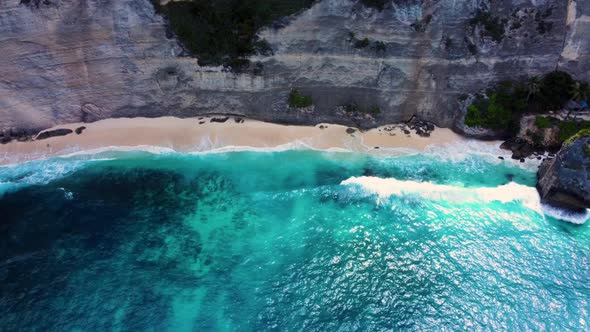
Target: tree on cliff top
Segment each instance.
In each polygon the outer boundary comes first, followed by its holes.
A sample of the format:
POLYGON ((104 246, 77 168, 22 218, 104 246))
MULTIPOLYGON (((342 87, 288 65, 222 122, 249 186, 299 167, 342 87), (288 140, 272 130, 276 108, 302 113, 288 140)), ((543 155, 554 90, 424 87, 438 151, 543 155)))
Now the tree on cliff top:
POLYGON ((266 54, 271 52, 269 45, 258 37, 257 32, 263 27, 271 24, 280 18, 294 14, 303 9, 310 7, 315 0, 210 0, 170 1, 165 5, 160 5, 157 0, 151 0, 157 11, 166 16, 172 29, 185 48, 197 57, 200 65, 224 65, 237 70, 249 63, 246 57, 257 53, 266 54))

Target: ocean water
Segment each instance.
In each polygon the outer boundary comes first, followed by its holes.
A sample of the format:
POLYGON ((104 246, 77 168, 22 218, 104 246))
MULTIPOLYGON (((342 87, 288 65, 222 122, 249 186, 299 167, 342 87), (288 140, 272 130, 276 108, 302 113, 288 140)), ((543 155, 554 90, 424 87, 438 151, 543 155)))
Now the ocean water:
POLYGON ((272 330, 321 331, 526 330, 575 331, 590 330, 590 223, 576 224, 551 217, 536 195, 534 166, 526 167, 488 155, 461 153, 456 149, 394 157, 302 150, 274 152, 239 152, 192 154, 105 151, 95 155, 77 155, 0 168, 0 331, 259 331, 272 330))

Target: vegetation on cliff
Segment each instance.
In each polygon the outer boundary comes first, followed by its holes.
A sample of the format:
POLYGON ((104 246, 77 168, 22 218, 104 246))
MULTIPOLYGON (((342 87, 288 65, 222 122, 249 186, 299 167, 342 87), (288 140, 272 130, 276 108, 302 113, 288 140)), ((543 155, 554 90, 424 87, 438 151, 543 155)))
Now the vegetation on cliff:
MULTIPOLYGON (((565 146, 571 145, 573 142, 581 138, 590 137, 590 125, 589 128, 580 130, 575 134, 566 140, 564 143, 565 146)), ((585 152, 587 156, 590 156, 590 149, 587 145, 585 148, 585 152)))
POLYGON ((527 104, 526 100, 527 96, 527 91, 523 85, 509 81, 503 81, 497 87, 487 92, 488 97, 482 95, 475 99, 473 103, 468 107, 465 119, 465 125, 472 127, 482 127, 497 130, 504 130, 515 134, 518 130, 518 122, 521 114, 526 110, 527 104))
POLYGON ((368 107, 360 105, 355 102, 351 102, 341 106, 346 114, 349 116, 360 115, 368 114, 374 117, 381 113, 381 109, 376 105, 368 106, 368 107))
POLYGON ((504 37, 505 31, 505 26, 506 21, 501 20, 498 16, 493 16, 490 12, 486 11, 478 11, 474 17, 470 19, 469 23, 471 27, 475 27, 479 25, 483 27, 486 34, 490 36, 493 40, 497 42, 501 42, 504 37))
POLYGON ((269 54, 271 50, 267 42, 259 38, 257 34, 261 28, 269 25, 283 17, 291 15, 311 6, 315 0, 209 0, 169 1, 166 5, 161 5, 158 0, 151 0, 157 12, 163 14, 168 19, 170 26, 183 45, 189 52, 197 57, 200 65, 224 65, 236 70, 242 69, 248 65, 247 56, 255 54, 269 54))
POLYGON ((563 120, 560 120, 554 117, 538 116, 535 119, 535 126, 541 129, 554 128, 554 127, 558 129, 558 138, 561 143, 567 141, 576 135, 578 132, 590 130, 590 121, 563 120))
POLYGON ((289 107, 294 108, 304 108, 309 107, 313 105, 313 101, 311 96, 301 94, 299 90, 296 89, 292 89, 289 95, 288 102, 289 107))
POLYGON ((573 98, 572 89, 575 85, 576 81, 567 73, 560 71, 554 71, 544 76, 539 86, 538 91, 532 94, 531 105, 532 111, 543 112, 557 110, 561 108, 569 100, 573 98))
POLYGON ((355 49, 364 49, 369 48, 373 50, 378 53, 383 52, 388 48, 384 42, 377 40, 372 40, 366 37, 358 39, 353 31, 349 31, 349 37, 348 39, 355 49))
MULTIPOLYGON (((540 78, 536 77, 529 78, 525 83, 510 81, 502 82, 482 95, 478 95, 467 109, 465 124, 470 127, 480 127, 503 131, 510 134, 515 134, 519 129, 519 120, 524 112, 540 114, 561 109, 569 100, 581 101, 586 99, 590 93, 587 83, 575 81, 569 74, 559 71, 554 71, 540 78)), ((554 125, 559 126, 559 137, 562 142, 580 130, 586 128, 587 123, 582 121, 563 121, 539 116, 534 123, 540 128, 547 128, 554 125)))

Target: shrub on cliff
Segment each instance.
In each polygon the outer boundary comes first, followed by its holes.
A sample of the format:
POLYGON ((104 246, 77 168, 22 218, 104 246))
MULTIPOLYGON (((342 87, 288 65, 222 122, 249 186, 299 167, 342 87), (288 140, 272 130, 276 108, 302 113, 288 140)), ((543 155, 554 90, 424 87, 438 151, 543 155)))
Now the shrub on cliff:
POLYGON ((486 34, 490 36, 493 40, 497 42, 501 42, 504 36, 505 32, 504 22, 498 17, 494 16, 489 12, 485 11, 478 11, 474 17, 469 20, 469 24, 473 27, 480 25, 484 27, 486 34))
POLYGON ((471 127, 481 127, 498 130, 506 129, 511 125, 512 117, 509 110, 500 104, 497 99, 497 95, 494 94, 488 99, 477 101, 477 105, 473 104, 468 107, 468 111, 465 118, 465 124, 471 127))
POLYGON ((535 119, 535 126, 539 127, 537 128, 543 129, 550 128, 554 123, 553 119, 546 117, 541 116, 537 116, 535 119))
POLYGON ((465 118, 465 124, 470 127, 481 127, 496 130, 502 130, 510 133, 514 133, 518 130, 519 126, 518 122, 521 115, 526 109, 527 92, 523 85, 508 81, 500 83, 495 89, 488 91, 489 98, 477 98, 472 105, 468 106, 465 118))
POLYGON ((567 73, 560 71, 554 71, 544 76, 541 82, 538 94, 533 101, 536 103, 540 111, 558 110, 572 97, 571 90, 576 81, 567 73))
POLYGON ((289 107, 294 108, 303 108, 308 107, 313 105, 313 101, 311 96, 304 95, 300 93, 298 89, 292 89, 289 95, 288 102, 289 107))
POLYGON ((365 37, 365 38, 359 40, 355 40, 354 47, 358 49, 364 48, 368 47, 370 43, 369 39, 365 37))
MULTIPOLYGON (((574 135, 567 139, 564 143, 565 146, 571 145, 572 143, 578 139, 588 137, 590 137, 590 128, 586 129, 584 129, 579 131, 574 135)), ((590 149, 587 145, 585 152, 587 152, 587 155, 590 155, 590 149)))
POLYGON ((303 9, 311 6, 315 0, 210 0, 170 1, 165 5, 160 5, 158 0, 152 0, 156 11, 166 16, 172 29, 186 49, 199 58, 199 65, 225 65, 234 69, 236 65, 243 66, 247 56, 259 53, 269 53, 270 46, 256 35, 262 27, 269 25, 280 18, 291 15, 303 9))
POLYGON ((575 140, 578 133, 586 133, 590 128, 590 121, 562 121, 558 124, 559 132, 559 138, 561 142, 562 140, 566 146, 571 140, 575 140))
POLYGON ((540 129, 553 128, 558 128, 558 139, 560 143, 568 142, 576 137, 577 133, 586 132, 590 129, 590 121, 559 120, 559 119, 552 117, 547 117, 537 116, 535 119, 535 126, 540 129))
POLYGON ((379 106, 375 105, 367 107, 363 106, 361 106, 355 102, 351 102, 341 106, 346 114, 350 116, 357 115, 368 114, 372 116, 376 116, 381 113, 381 110, 379 106))

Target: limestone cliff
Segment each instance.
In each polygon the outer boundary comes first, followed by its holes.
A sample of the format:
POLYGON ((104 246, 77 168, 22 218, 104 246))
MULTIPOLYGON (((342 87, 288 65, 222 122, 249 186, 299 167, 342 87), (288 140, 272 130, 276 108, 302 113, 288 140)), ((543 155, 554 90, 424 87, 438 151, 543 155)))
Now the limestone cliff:
POLYGON ((492 82, 508 78, 545 73, 558 67, 581 79, 590 79, 590 1, 559 0, 393 0, 381 11, 365 7, 355 0, 321 0, 310 9, 286 20, 285 24, 261 31, 260 35, 270 43, 275 54, 251 58, 259 67, 258 72, 235 74, 220 67, 200 67, 195 58, 188 57, 148 0, 3 0, 0 5, 0 132, 14 137, 65 122, 92 121, 108 117, 153 116, 190 116, 206 113, 236 113, 271 121, 297 123, 314 123, 325 121, 371 126, 381 123, 402 121, 416 115, 442 126, 452 126, 461 115, 456 101, 461 94, 478 91, 492 82), (468 24, 478 10, 485 10, 499 19, 506 29, 502 40, 489 37, 481 25, 468 24), (313 111, 303 112, 287 108, 287 96, 293 86, 312 96, 314 101, 313 111), (336 107, 353 101, 362 104, 379 106, 382 112, 374 117, 350 118, 336 107), (355 47, 354 38, 367 39, 372 43, 367 47, 355 47))

